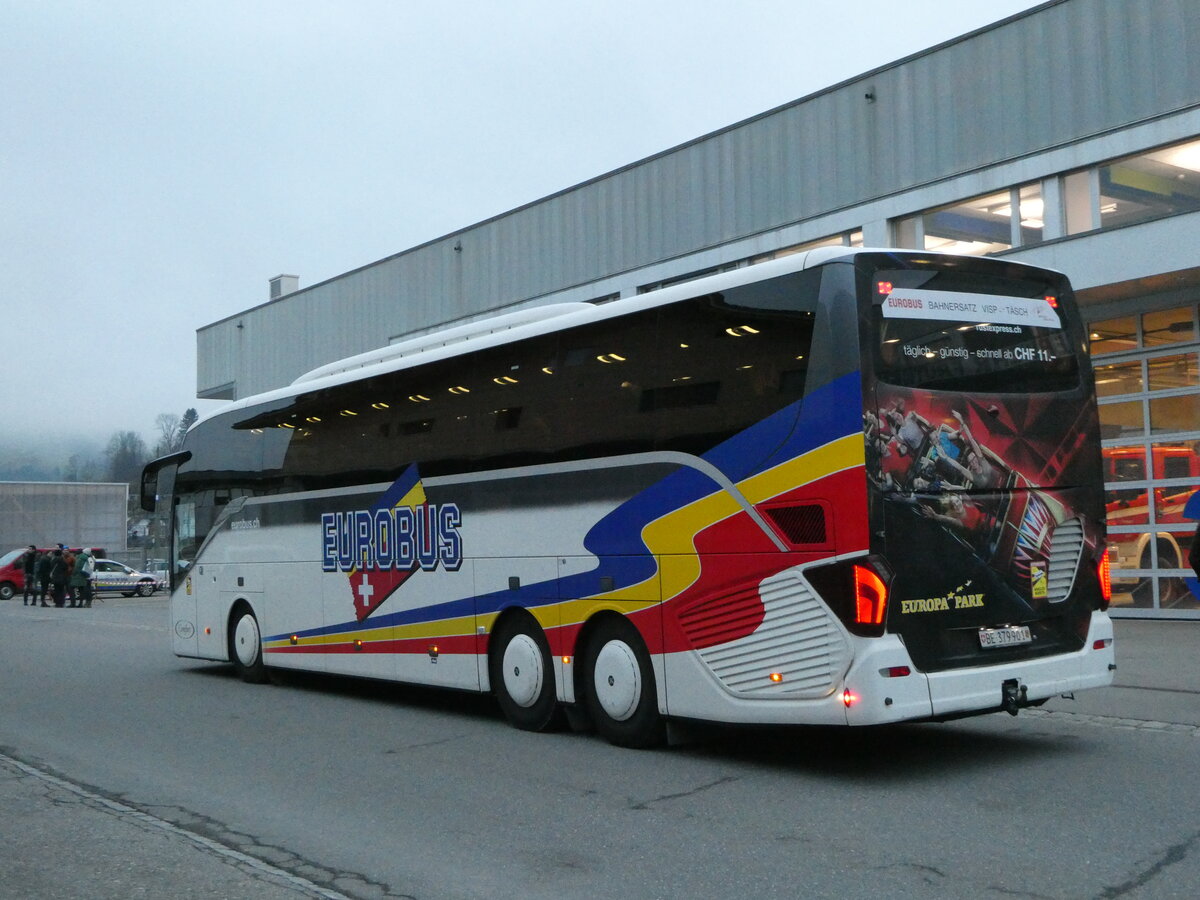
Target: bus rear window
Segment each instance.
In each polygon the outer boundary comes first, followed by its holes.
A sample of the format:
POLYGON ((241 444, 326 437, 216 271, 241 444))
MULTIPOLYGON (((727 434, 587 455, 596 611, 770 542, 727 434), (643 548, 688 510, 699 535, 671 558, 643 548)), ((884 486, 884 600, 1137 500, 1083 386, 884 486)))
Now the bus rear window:
POLYGON ((877 379, 890 384, 933 390, 976 391, 1003 393, 1071 390, 1079 384, 1078 362, 1069 331, 1060 315, 1059 300, 1043 283, 1011 280, 981 284, 962 279, 934 284, 932 271, 901 270, 876 273, 872 316, 875 338, 877 379))

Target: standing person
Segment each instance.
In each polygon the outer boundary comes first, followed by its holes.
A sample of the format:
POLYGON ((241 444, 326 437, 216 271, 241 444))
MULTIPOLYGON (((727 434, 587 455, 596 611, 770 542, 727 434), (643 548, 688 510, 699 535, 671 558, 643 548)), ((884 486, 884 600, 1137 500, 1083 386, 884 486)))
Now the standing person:
POLYGON ((69 582, 74 594, 74 605, 91 607, 92 601, 91 575, 94 568, 93 556, 85 549, 75 556, 69 582))
POLYGON ((65 594, 68 577, 68 568, 62 549, 55 549, 52 553, 51 557, 50 578, 51 592, 55 608, 60 608, 64 607, 65 594))
POLYGON ((73 607, 76 605, 73 576, 75 563, 75 556, 71 550, 61 545, 63 552, 63 557, 67 567, 67 577, 65 589, 65 598, 69 606, 73 607))
POLYGON ((49 553, 42 553, 39 557, 36 569, 38 588, 38 595, 42 607, 48 606, 47 601, 47 596, 51 588, 51 582, 50 578, 52 566, 52 555, 49 553))
POLYGON ((24 580, 23 595, 23 605, 36 605, 37 588, 36 581, 36 570, 38 555, 36 545, 30 544, 21 559, 24 580))

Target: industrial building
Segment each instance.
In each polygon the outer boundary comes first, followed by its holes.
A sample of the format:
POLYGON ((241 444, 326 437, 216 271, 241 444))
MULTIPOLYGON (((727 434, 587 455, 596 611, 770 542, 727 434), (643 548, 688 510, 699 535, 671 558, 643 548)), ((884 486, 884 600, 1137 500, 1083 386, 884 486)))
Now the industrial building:
POLYGON ((110 554, 124 553, 127 545, 127 514, 129 486, 125 483, 88 483, 0 482, 0 553, 33 544, 39 547, 53 547, 60 543, 75 547, 103 547, 110 554))
POLYGON ((1185 562, 1195 523, 1183 517, 1183 503, 1200 485, 1200 61, 1200 21, 1195 0, 1052 0, 1010 18, 474 225, 302 290, 295 275, 272 280, 270 301, 199 329, 197 397, 233 400, 287 384, 310 369, 417 334, 497 313, 564 301, 601 302, 822 245, 889 246, 992 255, 1056 269, 1072 277, 1089 328, 1100 402, 1112 544, 1116 559, 1114 612, 1149 617, 1200 618, 1200 589, 1185 562))

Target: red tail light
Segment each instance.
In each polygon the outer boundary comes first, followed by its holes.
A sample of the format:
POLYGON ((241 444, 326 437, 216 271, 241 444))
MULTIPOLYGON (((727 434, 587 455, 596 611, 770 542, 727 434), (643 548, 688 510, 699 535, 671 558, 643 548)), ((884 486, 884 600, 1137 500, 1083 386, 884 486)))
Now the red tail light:
POLYGON ((887 588, 882 579, 870 568, 857 564, 853 566, 855 595, 855 623, 862 625, 881 625, 884 621, 887 599, 887 588))
POLYGON ((1108 549, 1106 548, 1103 553, 1098 564, 1098 574, 1103 605, 1101 609, 1107 609, 1111 601, 1111 566, 1108 549))
POLYGON ((805 575, 822 599, 850 633, 864 637, 876 637, 884 634, 887 618, 888 586, 892 576, 890 569, 880 556, 869 556, 850 561, 846 560, 806 570, 805 575))

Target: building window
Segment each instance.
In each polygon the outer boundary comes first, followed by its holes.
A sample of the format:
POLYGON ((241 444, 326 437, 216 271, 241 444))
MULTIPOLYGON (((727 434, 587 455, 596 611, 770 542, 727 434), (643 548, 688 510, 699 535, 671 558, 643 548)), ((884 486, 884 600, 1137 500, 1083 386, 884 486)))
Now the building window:
POLYGON ((1141 360, 1095 366, 1095 380, 1097 395, 1103 397, 1135 393, 1141 391, 1143 385, 1142 368, 1141 360))
POLYGON ((1133 608, 1200 615, 1200 601, 1186 561, 1197 523, 1182 516, 1184 504, 1200 487, 1200 346, 1195 304, 1090 323, 1089 329, 1099 401, 1110 555, 1114 565, 1114 609, 1133 608))
POLYGON ((893 222, 893 236, 897 246, 970 255, 983 255, 1010 249, 1017 246, 1033 246, 1044 240, 1044 204, 1040 184, 1033 183, 923 212, 915 216, 893 222))
POLYGON ((1099 167, 1100 211, 1100 227, 1107 228, 1143 222, 1178 213, 1200 211, 1200 140, 1118 160, 1099 167))
POLYGON ((1008 191, 974 198, 964 202, 923 213, 923 249, 973 255, 982 255, 1012 248, 1012 206, 1008 191))

